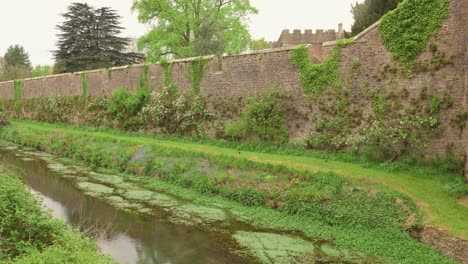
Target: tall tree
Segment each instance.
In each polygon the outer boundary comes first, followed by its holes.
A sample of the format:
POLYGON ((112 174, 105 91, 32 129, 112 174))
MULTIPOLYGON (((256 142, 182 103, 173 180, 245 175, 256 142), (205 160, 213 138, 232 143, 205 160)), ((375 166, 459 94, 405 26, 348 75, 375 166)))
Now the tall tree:
POLYGON ((351 6, 351 12, 354 18, 354 22, 351 28, 351 33, 353 36, 356 35, 377 21, 384 15, 388 12, 396 8, 401 1, 402 0, 365 0, 361 3, 356 2, 356 4, 351 6))
POLYGON ((28 53, 24 50, 23 46, 15 45, 9 47, 3 58, 0 57, 0 81, 5 81, 17 79, 21 79, 31 77, 31 68, 32 70, 31 64, 28 53))
POLYGON ((59 40, 57 44, 58 48, 54 53, 56 63, 54 72, 58 73, 65 72, 71 72, 131 64, 139 62, 142 58, 142 55, 137 53, 126 53, 125 50, 131 39, 119 37, 123 29, 120 25, 119 21, 120 17, 115 11, 107 7, 96 9, 85 3, 73 3, 68 8, 67 12, 62 15, 66 21, 56 27, 62 32, 58 34, 59 40))
POLYGON ((141 23, 147 23, 153 26, 152 30, 139 40, 139 47, 147 49, 147 56, 150 61, 156 61, 163 57, 179 58, 203 55, 240 52, 248 48, 250 37, 246 22, 247 16, 259 12, 250 4, 250 0, 135 0, 131 10, 138 12, 138 18, 141 23))
POLYGON ((26 68, 26 69, 31 70, 32 68, 31 63, 29 59, 29 55, 22 46, 18 45, 11 45, 7 50, 7 51, 4 56, 5 64, 7 67, 10 66, 14 66, 26 68))

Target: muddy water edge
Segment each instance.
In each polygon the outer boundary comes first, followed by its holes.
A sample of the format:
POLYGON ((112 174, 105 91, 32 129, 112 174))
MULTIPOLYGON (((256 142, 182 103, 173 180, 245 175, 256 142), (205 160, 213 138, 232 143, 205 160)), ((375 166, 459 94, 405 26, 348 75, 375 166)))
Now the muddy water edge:
POLYGON ((101 251, 112 256, 119 263, 337 263, 375 263, 376 259, 356 253, 338 250, 328 243, 310 241, 300 236, 255 228, 238 219, 227 210, 220 208, 197 205, 163 193, 152 192, 125 177, 95 173, 86 168, 61 163, 48 154, 29 150, 6 142, 0 142, 0 164, 24 176, 24 181, 33 192, 41 196, 46 207, 50 209, 54 217, 60 218, 69 224, 84 231, 90 232, 96 236, 101 251))

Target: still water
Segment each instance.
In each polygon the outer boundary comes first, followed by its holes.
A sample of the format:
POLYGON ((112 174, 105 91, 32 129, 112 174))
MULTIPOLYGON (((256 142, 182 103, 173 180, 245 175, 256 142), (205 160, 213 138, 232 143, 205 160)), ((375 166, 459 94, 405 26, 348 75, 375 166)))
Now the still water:
POLYGON ((45 161, 37 158, 24 158, 15 151, 0 150, 0 165, 16 170, 20 170, 24 176, 26 184, 30 187, 31 191, 42 196, 44 205, 51 210, 53 216, 61 219, 75 227, 79 227, 83 230, 94 229, 104 229, 108 230, 97 238, 99 247, 103 253, 109 254, 120 263, 205 263, 250 263, 250 261, 233 253, 238 245, 231 239, 229 234, 217 231, 211 231, 194 226, 190 227, 171 223, 163 214, 154 216, 147 216, 129 213, 115 208, 99 199, 85 195, 68 180, 63 178, 56 172, 49 170, 45 161))

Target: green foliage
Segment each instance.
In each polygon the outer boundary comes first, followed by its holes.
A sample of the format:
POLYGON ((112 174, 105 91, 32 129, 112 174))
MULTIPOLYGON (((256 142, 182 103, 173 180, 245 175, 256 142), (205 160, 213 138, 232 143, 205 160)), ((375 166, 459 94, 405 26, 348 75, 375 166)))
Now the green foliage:
POLYGON ((335 152, 340 150, 344 150, 348 145, 354 129, 361 124, 362 116, 362 110, 354 104, 352 102, 349 91, 345 89, 334 89, 325 92, 325 97, 328 100, 320 100, 318 103, 322 113, 317 116, 315 131, 306 139, 305 146, 308 148, 318 150, 330 150, 335 152))
POLYGON ((139 82, 138 86, 139 88, 143 88, 147 90, 150 90, 148 76, 149 69, 149 65, 145 64, 143 64, 142 69, 143 73, 139 75, 139 82))
POLYGON ((314 173, 289 169, 282 166, 268 165, 226 156, 207 155, 149 144, 145 144, 148 149, 145 153, 147 161, 141 162, 128 162, 143 141, 136 143, 126 140, 119 140, 117 146, 113 138, 106 135, 99 136, 63 131, 59 134, 51 134, 44 130, 16 130, 8 129, 1 134, 2 138, 30 146, 34 146, 47 152, 59 154, 63 157, 85 162, 89 166, 97 168, 109 168, 139 175, 146 174, 151 179, 160 179, 186 188, 190 188, 204 195, 221 196, 248 206, 265 206, 267 200, 276 199, 281 206, 277 209, 292 214, 298 214, 311 220, 322 221, 328 225, 346 227, 358 226, 365 229, 372 230, 378 228, 392 228, 408 230, 418 226, 419 222, 415 204, 403 195, 380 188, 375 191, 332 173, 314 173), (415 221, 407 225, 406 221, 412 213, 416 215, 415 221), (225 177, 226 171, 235 175, 225 177))
POLYGON ((48 76, 53 74, 53 68, 49 65, 36 65, 32 71, 31 75, 32 75, 33 78, 38 77, 48 76))
POLYGON ((173 85, 168 86, 164 86, 159 90, 152 92, 148 103, 141 109, 140 118, 144 124, 151 129, 156 129, 160 132, 167 134, 177 133, 186 134, 194 133, 200 137, 204 137, 203 124, 205 122, 213 119, 214 115, 207 110, 204 100, 201 96, 184 93, 180 93, 177 86, 173 85))
POLYGON ((265 193, 258 191, 250 187, 246 187, 246 188, 234 190, 225 190, 222 195, 230 199, 238 202, 246 206, 261 206, 265 203, 265 199, 266 197, 265 193))
POLYGON ((64 223, 58 220, 54 220, 48 212, 44 211, 37 197, 34 197, 21 181, 13 176, 8 174, 0 167, 0 258, 0 262, 5 261, 8 263, 113 263, 111 259, 99 255, 96 244, 89 239, 74 233, 66 227, 64 223))
POLYGON ((309 59, 307 46, 301 46, 292 53, 290 57, 293 64, 295 66, 299 69, 301 76, 301 81, 303 89, 306 94, 318 95, 330 87, 338 88, 340 86, 339 75, 339 70, 340 52, 339 47, 335 48, 329 58, 325 60, 320 64, 312 64, 309 59))
POLYGON ((112 93, 112 96, 108 102, 108 114, 115 118, 117 122, 117 126, 127 129, 135 129, 140 126, 140 121, 137 115, 148 102, 150 98, 149 92, 143 88, 138 88, 134 94, 125 88, 119 88, 112 93))
POLYGON ((465 111, 458 113, 451 121, 451 123, 457 126, 462 130, 464 130, 466 125, 466 123, 468 120, 468 112, 466 111, 465 111))
POLYGON ((22 80, 15 80, 13 81, 14 87, 14 91, 13 100, 15 104, 19 104, 21 100, 22 96, 22 80))
POLYGON ((140 39, 138 45, 140 49, 146 48, 148 61, 157 62, 163 57, 172 56, 176 58, 191 57, 214 54, 233 53, 242 51, 249 45, 250 37, 245 19, 252 14, 257 13, 256 9, 251 6, 249 0, 237 0, 231 1, 223 0, 214 2, 205 0, 198 1, 182 0, 177 1, 171 0, 166 1, 140 0, 134 2, 132 10, 138 12, 138 18, 141 23, 153 25, 152 30, 140 39))
POLYGON ((29 59, 29 54, 25 51, 23 47, 19 45, 11 45, 7 50, 4 56, 5 64, 7 66, 15 66, 27 69, 29 71, 33 70, 32 69, 31 63, 29 59))
POLYGON ((174 64, 169 64, 167 59, 165 58, 161 58, 159 62, 161 67, 162 67, 164 74, 164 85, 166 86, 170 86, 172 83, 171 77, 172 75, 172 69, 174 64))
POLYGON ((196 95, 200 95, 200 88, 203 77, 209 65, 210 59, 205 59, 201 57, 200 58, 194 59, 190 61, 190 74, 192 86, 196 95))
POLYGON ((420 154, 427 144, 429 136, 440 128, 439 116, 441 101, 439 97, 431 97, 428 101, 424 92, 420 96, 422 100, 426 100, 427 104, 416 104, 411 107, 404 107, 398 99, 392 99, 391 92, 387 95, 381 93, 375 92, 372 97, 372 104, 375 117, 375 121, 367 125, 364 129, 364 133, 354 143, 364 148, 365 154, 380 159, 389 159, 394 160, 399 158, 404 155, 416 155, 420 154))
POLYGON ((88 97, 88 84, 85 72, 81 72, 80 75, 81 84, 82 88, 82 98, 85 99, 88 97))
POLYGON ((115 10, 108 7, 94 8, 85 3, 73 3, 68 6, 66 13, 62 14, 64 21, 56 27, 61 31, 58 35, 57 48, 53 53, 56 61, 54 72, 57 73, 72 72, 132 64, 138 62, 142 59, 142 55, 133 52, 127 53, 125 51, 131 39, 119 37, 123 29, 120 25, 119 21, 120 17, 115 10))
POLYGON ((395 9, 401 1, 399 0, 366 0, 362 2, 357 2, 351 6, 351 12, 355 21, 351 27, 351 34, 354 36, 358 34, 373 24, 389 11, 395 9))
POLYGON ((352 64, 351 62, 351 66, 353 69, 357 69, 361 66, 361 62, 357 59, 353 59, 352 64))
POLYGON ((269 43, 264 39, 266 38, 261 38, 259 39, 251 40, 249 46, 250 50, 256 51, 257 50, 262 50, 270 48, 270 47, 269 43))
POLYGON ((456 198, 460 198, 468 195, 468 185, 467 185, 462 177, 459 177, 457 180, 451 183, 444 185, 444 191, 450 195, 456 198))
POLYGON ((225 131, 226 136, 232 139, 257 139, 263 141, 267 141, 279 143, 283 143, 288 141, 288 132, 286 127, 284 118, 281 115, 281 99, 285 96, 273 86, 266 90, 258 96, 253 96, 248 98, 241 114, 241 118, 227 125, 225 131))
MULTIPOLYGON (((22 79, 31 77, 31 73, 30 70, 24 67, 20 66, 0 65, 0 81, 8 81, 18 79, 22 79)), ((1 65, 1 60, 0 63, 1 65)))
POLYGON ((382 17, 380 28, 383 41, 388 50, 393 54, 394 58, 404 63, 409 64, 426 48, 429 38, 437 33, 443 21, 448 15, 449 6, 450 0, 405 0, 394 10, 389 12, 382 17))

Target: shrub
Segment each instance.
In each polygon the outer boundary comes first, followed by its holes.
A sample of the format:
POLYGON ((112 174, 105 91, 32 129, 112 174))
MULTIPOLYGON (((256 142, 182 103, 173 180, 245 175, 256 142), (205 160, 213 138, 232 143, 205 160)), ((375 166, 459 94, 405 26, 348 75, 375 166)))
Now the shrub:
POLYGON ((248 98, 241 114, 241 118, 227 125, 225 129, 225 135, 232 139, 257 139, 263 141, 268 141, 278 143, 283 143, 287 142, 289 137, 284 118, 280 115, 281 109, 281 100, 284 96, 283 93, 277 91, 276 87, 271 87, 258 96, 253 96, 248 98))
POLYGON ((108 102, 108 112, 111 117, 115 118, 117 124, 123 128, 128 129, 134 129, 139 127, 139 121, 138 114, 144 105, 148 102, 149 98, 149 94, 147 90, 143 88, 138 88, 134 95, 128 89, 124 88, 119 88, 113 92, 111 99, 108 102))
POLYGON ((215 116, 207 110, 205 103, 202 97, 185 93, 181 94, 175 85, 163 86, 160 91, 152 91, 149 102, 142 110, 140 114, 140 120, 150 128, 156 129, 161 132, 167 134, 179 133, 182 134, 188 134, 194 132, 200 137, 204 136, 203 125, 204 122, 215 118, 215 116))

